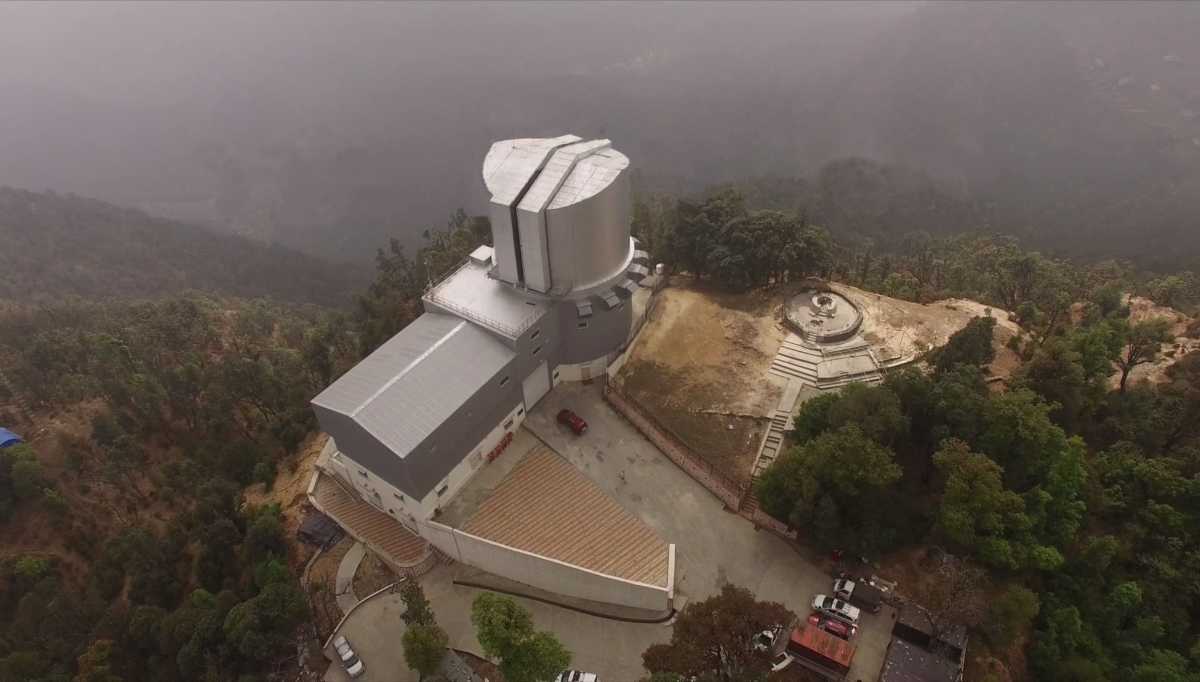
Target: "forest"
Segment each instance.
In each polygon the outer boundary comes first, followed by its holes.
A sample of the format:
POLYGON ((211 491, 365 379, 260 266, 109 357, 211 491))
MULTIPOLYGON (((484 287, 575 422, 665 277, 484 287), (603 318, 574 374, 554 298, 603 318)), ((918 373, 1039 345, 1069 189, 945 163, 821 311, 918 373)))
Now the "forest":
MULTIPOLYGON (((54 303, 5 302, 0 329, 0 422, 16 428, 51 425, 51 436, 0 451, 0 678, 5 682, 224 680, 251 682, 295 664, 295 637, 308 621, 310 601, 297 582, 294 541, 283 530, 278 507, 248 505, 242 491, 254 482, 269 485, 316 425, 307 401, 334 378, 417 315, 428 268, 452 266, 477 244, 479 223, 460 213, 411 261, 399 247, 379 254, 378 277, 349 307, 333 308, 261 298, 234 298, 223 293, 221 275, 198 281, 216 292, 162 293, 150 299, 54 297, 54 303)), ((330 292, 308 291, 278 277, 269 284, 321 301, 330 292)), ((77 219, 103 230, 109 207, 99 204, 99 215, 77 219)), ((213 236, 214 244, 234 252, 240 243, 213 236)), ((292 258, 273 264, 282 273, 292 258)))
MULTIPOLYGON (((820 226, 805 194, 759 179, 687 196, 642 192, 634 198, 633 231, 659 262, 724 289, 747 291, 814 274, 916 302, 966 296, 1011 313, 1024 331, 1009 343, 1024 363, 1002 392, 985 372, 993 350, 993 319, 979 318, 925 358, 928 371, 895 371, 877 386, 856 386, 806 402, 791 438, 798 444, 759 482, 762 507, 788 524, 805 527, 808 543, 874 556, 905 547, 935 546, 980 568, 972 589, 991 597, 988 606, 956 613, 988 649, 1037 680, 1193 680, 1197 648, 1195 557, 1200 557, 1195 488, 1200 437, 1200 362, 1194 353, 1174 360, 1160 384, 1125 381, 1136 367, 1161 358, 1164 339, 1200 332, 1131 317, 1126 294, 1137 294, 1191 314, 1200 302, 1196 274, 1151 272, 1118 260, 1086 263, 1040 254, 1011 237, 916 230, 870 238, 820 226)), ((295 553, 276 508, 246 503, 246 486, 269 485, 315 428, 309 398, 421 313, 420 293, 488 236, 488 222, 458 210, 411 255, 396 240, 377 252, 375 277, 348 306, 326 307, 325 292, 291 289, 293 297, 237 297, 198 263, 196 291, 176 293, 161 285, 154 296, 75 296, 70 287, 51 289, 45 299, 5 301, 0 328, 0 418, 10 425, 54 423, 54 436, 0 451, 0 614, 0 681, 261 680, 295 662, 294 638, 308 623, 309 600, 297 583, 295 553)), ((112 226, 111 207, 96 203, 97 215, 61 223, 66 231, 87 223, 112 226)), ((290 286, 263 269, 262 295, 290 286)))

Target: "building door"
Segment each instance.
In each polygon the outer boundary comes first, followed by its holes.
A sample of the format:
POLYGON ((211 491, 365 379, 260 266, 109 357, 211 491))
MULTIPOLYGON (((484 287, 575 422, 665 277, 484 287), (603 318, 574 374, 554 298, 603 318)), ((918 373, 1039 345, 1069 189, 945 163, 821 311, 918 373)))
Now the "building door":
POLYGON ((523 382, 523 389, 524 401, 526 410, 530 410, 548 391, 550 387, 550 377, 547 362, 543 360, 535 369, 523 382))

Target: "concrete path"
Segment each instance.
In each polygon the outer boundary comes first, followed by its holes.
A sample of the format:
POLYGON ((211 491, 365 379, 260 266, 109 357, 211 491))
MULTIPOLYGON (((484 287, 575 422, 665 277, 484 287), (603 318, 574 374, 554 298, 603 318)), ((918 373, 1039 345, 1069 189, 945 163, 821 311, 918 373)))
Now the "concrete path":
POLYGON ((366 552, 366 546, 360 542, 356 542, 343 557, 338 567, 335 579, 335 594, 338 606, 344 615, 359 601, 353 591, 353 578, 366 552))

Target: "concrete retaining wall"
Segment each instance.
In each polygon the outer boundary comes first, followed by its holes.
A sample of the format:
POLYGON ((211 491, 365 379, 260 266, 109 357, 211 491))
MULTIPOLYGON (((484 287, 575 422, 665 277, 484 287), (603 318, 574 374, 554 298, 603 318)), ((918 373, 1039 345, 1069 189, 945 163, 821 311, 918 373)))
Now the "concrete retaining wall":
POLYGON ((652 611, 668 611, 671 607, 671 590, 673 586, 673 576, 668 576, 667 586, 655 586, 606 575, 484 539, 434 521, 423 521, 421 535, 448 556, 467 565, 550 592, 570 597, 652 611))

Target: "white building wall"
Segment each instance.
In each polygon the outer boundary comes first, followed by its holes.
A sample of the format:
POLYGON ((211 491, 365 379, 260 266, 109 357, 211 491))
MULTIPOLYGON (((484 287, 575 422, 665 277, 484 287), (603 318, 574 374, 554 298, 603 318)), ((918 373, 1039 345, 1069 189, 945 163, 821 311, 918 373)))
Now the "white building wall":
POLYGON ((418 531, 417 520, 431 517, 439 506, 446 505, 486 462, 486 456, 504 437, 506 433, 515 432, 525 418, 524 406, 518 402, 503 420, 423 499, 418 501, 402 492, 342 452, 336 450, 330 461, 334 473, 354 487, 361 497, 369 503, 399 520, 414 531, 418 531))
POLYGON ((653 611, 668 611, 672 606, 673 576, 673 546, 667 547, 669 572, 667 585, 659 586, 631 581, 599 573, 478 537, 431 520, 421 521, 421 535, 441 551, 459 562, 544 590, 577 598, 653 611))
POLYGON ((556 370, 557 375, 556 384, 562 381, 575 382, 604 377, 608 364, 608 354, 590 361, 580 363, 557 365, 556 370))

